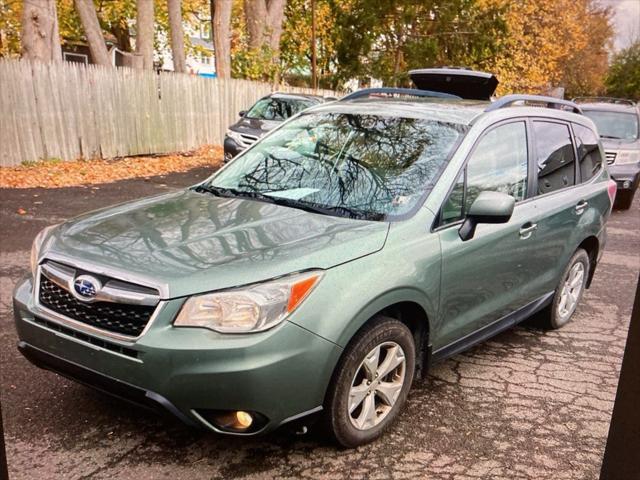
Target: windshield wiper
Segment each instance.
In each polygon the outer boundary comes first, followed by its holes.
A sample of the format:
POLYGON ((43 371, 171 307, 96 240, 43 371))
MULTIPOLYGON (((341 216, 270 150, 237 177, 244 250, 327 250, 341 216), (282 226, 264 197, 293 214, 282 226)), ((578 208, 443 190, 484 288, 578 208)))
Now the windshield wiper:
POLYGON ((602 139, 603 138, 610 139, 614 139, 618 140, 623 139, 620 137, 608 135, 600 135, 602 139))
POLYGON ((200 193, 208 193, 225 198, 246 198, 287 207, 294 208, 318 214, 333 216, 338 216, 356 219, 377 220, 382 220, 385 215, 378 213, 371 213, 350 207, 340 206, 320 206, 313 204, 275 196, 255 191, 247 191, 230 188, 217 187, 210 185, 202 185, 194 186, 194 190, 200 193))
POLYGON ((320 206, 315 204, 279 197, 270 197, 273 201, 273 203, 280 205, 299 209, 313 213, 332 216, 338 216, 356 219, 377 220, 381 220, 384 218, 384 214, 366 212, 358 209, 342 206, 320 206))
POLYGON ((210 186, 210 185, 201 184, 196 186, 192 187, 192 190, 199 193, 207 193, 222 197, 227 195, 220 189, 219 188, 210 186))
POLYGON ((274 198, 256 191, 246 191, 233 188, 218 187, 211 185, 206 185, 202 184, 192 188, 199 193, 209 193, 224 198, 246 198, 253 199, 270 203, 277 203, 274 198))
POLYGON ((212 194, 219 197, 228 198, 233 198, 243 196, 244 192, 231 188, 218 187, 210 185, 201 184, 194 187, 193 186, 193 190, 199 193, 207 193, 212 194))

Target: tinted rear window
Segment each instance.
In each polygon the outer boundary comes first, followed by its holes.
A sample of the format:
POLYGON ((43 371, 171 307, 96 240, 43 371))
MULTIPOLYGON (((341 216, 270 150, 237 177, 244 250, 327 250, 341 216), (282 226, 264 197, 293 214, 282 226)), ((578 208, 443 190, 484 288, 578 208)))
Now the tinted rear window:
POLYGON ((571 186, 575 184, 575 156, 569 128, 566 124, 538 121, 534 121, 535 142, 537 155, 538 179, 538 194, 545 194, 571 186))
POLYGON ((574 131, 578 155, 578 162, 580 173, 581 182, 588 182, 602 167, 603 161, 599 147, 597 135, 590 129, 581 125, 573 124, 574 131))

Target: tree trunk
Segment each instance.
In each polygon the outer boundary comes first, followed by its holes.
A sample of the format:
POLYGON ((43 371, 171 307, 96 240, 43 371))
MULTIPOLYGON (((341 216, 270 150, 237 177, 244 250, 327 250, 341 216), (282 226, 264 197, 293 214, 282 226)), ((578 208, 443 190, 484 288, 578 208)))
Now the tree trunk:
POLYGON ((404 34, 402 20, 398 18, 396 25, 396 40, 394 60, 393 77, 393 83, 394 87, 398 87, 399 76, 403 60, 403 52, 404 34))
POLYGON ((274 57, 279 58, 280 48, 280 40, 282 35, 283 29, 284 12, 286 5, 286 0, 271 0, 268 2, 267 33, 267 40, 268 44, 274 53, 274 57))
POLYGON ((186 65, 184 43, 184 38, 182 21, 181 0, 168 0, 168 10, 171 44, 174 68, 174 72, 184 73, 186 70, 186 65))
POLYGON ((74 0, 75 6, 80 18, 88 43, 93 62, 96 64, 106 66, 112 66, 111 58, 107 50, 103 35, 97 16, 93 0, 74 0))
POLYGON ((264 36, 266 27, 267 15, 267 9, 266 0, 244 0, 244 7, 248 38, 249 49, 259 49, 264 43, 264 36))
POLYGON ((223 79, 227 79, 231 77, 231 60, 230 56, 231 50, 231 35, 230 26, 231 20, 232 0, 211 0, 212 20, 212 24, 216 72, 217 77, 223 79))
POLYGON ((245 0, 245 14, 250 48, 255 49, 261 48, 265 44, 273 50, 277 57, 279 54, 279 46, 283 28, 282 24, 284 17, 284 12, 286 4, 286 0, 245 0))
POLYGON ((22 14, 22 32, 21 36, 22 48, 22 54, 24 58, 46 62, 57 61, 62 61, 62 56, 58 28, 58 24, 55 0, 32 0, 24 3, 22 14))
POLYGON ((131 40, 128 27, 126 18, 121 18, 115 23, 111 27, 111 33, 116 37, 119 49, 125 52, 132 52, 131 44, 131 40))
POLYGON ((136 41, 136 52, 142 56, 142 69, 153 69, 154 37, 154 7, 153 0, 137 0, 136 41))
POLYGON ((316 0, 311 0, 311 15, 312 19, 311 40, 311 57, 312 83, 311 87, 316 91, 318 87, 317 76, 317 62, 316 39, 316 0))

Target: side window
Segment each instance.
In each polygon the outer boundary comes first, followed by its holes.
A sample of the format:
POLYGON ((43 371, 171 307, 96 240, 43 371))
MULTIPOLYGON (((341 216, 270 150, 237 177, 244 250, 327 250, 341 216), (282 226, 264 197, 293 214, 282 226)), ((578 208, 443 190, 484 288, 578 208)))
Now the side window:
POLYGON ((472 153, 465 168, 461 173, 453 187, 451 192, 441 208, 439 225, 446 225, 462 219, 470 206, 480 193, 485 190, 502 192, 512 196, 518 201, 525 199, 527 194, 528 162, 527 136, 525 122, 520 121, 499 126, 491 130, 482 137, 472 153))
POLYGON ((471 155, 467 165, 467 179, 465 205, 467 210, 480 193, 485 190, 501 192, 512 196, 518 201, 526 199, 527 190, 528 166, 528 156, 526 126, 524 122, 516 122, 500 126, 488 132, 480 141, 471 155))
POLYGON ((462 219, 464 215, 464 169, 460 174, 454 185, 452 190, 447 199, 442 206, 440 218, 440 225, 445 225, 462 219))
POLYGON ((559 190, 575 184, 575 157, 569 129, 567 125, 558 123, 535 121, 534 126, 537 160, 538 194, 543 194, 559 190))
POLYGON ((576 138, 578 157, 578 162, 580 173, 581 182, 588 182, 602 167, 603 161, 598 144, 598 136, 590 129, 581 125, 573 124, 574 133, 576 138))

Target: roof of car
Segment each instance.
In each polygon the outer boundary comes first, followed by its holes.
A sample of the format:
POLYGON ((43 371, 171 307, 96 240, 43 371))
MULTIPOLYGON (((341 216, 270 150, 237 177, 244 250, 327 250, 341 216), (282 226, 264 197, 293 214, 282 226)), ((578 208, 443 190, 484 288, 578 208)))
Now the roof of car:
POLYGON ((279 92, 275 92, 271 94, 264 97, 265 98, 280 98, 297 99, 304 100, 323 101, 325 98, 319 95, 296 93, 279 92))
POLYGON ((439 121, 468 125, 478 116, 482 114, 490 102, 485 101, 441 99, 437 98, 419 99, 381 98, 365 98, 352 100, 333 102, 329 104, 322 104, 314 107, 306 112, 339 112, 388 116, 393 115, 412 118, 421 118, 439 121))
POLYGON ((580 106, 583 111, 595 110, 602 111, 609 111, 631 113, 638 113, 638 109, 637 105, 629 104, 616 103, 606 102, 592 102, 588 103, 579 103, 580 106))
MULTIPOLYGON (((502 119, 518 116, 544 117, 577 122, 588 125, 592 123, 589 118, 576 112, 558 108, 543 108, 539 106, 524 105, 521 99, 525 98, 535 103, 544 103, 543 99, 554 100, 547 97, 537 97, 517 95, 498 98, 495 102, 476 100, 469 100, 445 98, 379 97, 367 97, 316 105, 305 112, 335 112, 416 118, 466 125, 470 125, 490 114, 492 118, 502 119)), ((566 105, 573 105, 566 101, 566 105)), ((565 101, 554 99, 559 102, 565 101)))

